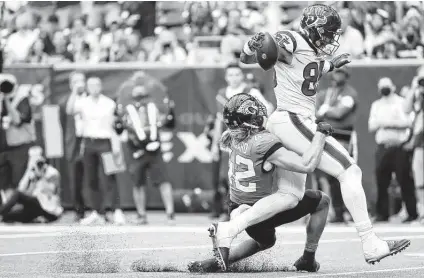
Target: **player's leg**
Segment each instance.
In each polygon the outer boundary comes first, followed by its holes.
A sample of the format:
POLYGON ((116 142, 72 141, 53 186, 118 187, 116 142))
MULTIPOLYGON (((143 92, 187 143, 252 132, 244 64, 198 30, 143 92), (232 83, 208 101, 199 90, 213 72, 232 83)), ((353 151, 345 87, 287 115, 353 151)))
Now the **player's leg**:
POLYGON ((137 216, 136 223, 142 225, 147 224, 146 203, 146 192, 147 180, 146 173, 148 165, 146 163, 146 157, 141 157, 140 159, 134 160, 130 163, 128 171, 132 180, 133 186, 133 197, 137 212, 137 216))
MULTIPOLYGON (((273 246, 275 242, 275 228, 262 229, 261 225, 256 225, 253 229, 247 227, 246 231, 251 238, 248 239, 239 244, 232 250, 228 257, 228 262, 225 264, 229 265, 240 260, 251 256, 255 254, 260 251, 267 249, 273 246)), ((212 258, 201 261, 190 262, 188 268, 190 272, 215 272, 220 271, 221 267, 219 263, 215 258, 212 258)), ((239 205, 230 201, 228 211, 232 218, 236 217, 245 211, 252 207, 248 205, 239 205)))
POLYGON ((248 210, 241 214, 237 217, 227 222, 221 222, 212 224, 209 229, 210 235, 213 245, 213 251, 215 255, 220 261, 222 264, 222 270, 225 271, 228 265, 229 257, 229 249, 233 240, 236 236, 247 228, 270 218, 279 212, 288 210, 294 207, 299 201, 298 197, 284 192, 278 192, 261 199, 257 202, 248 210))
POLYGON ((306 228, 307 238, 303 255, 294 263, 295 267, 299 270, 303 270, 307 271, 314 272, 318 271, 320 267, 319 263, 315 259, 315 255, 318 245, 320 239, 326 225, 330 204, 330 200, 329 196, 319 191, 307 191, 305 194, 312 200, 320 199, 318 205, 312 213, 306 228))
MULTIPOLYGON (((305 248, 304 255, 299 258, 294 265, 297 270, 301 270, 315 272, 319 270, 319 263, 315 261, 315 252, 317 248, 319 240, 326 224, 330 200, 328 196, 319 191, 307 190, 303 198, 295 208, 279 213, 268 219, 262 222, 247 228, 246 231, 251 238, 231 249, 228 259, 227 266, 242 259, 246 258, 260 251, 270 248, 274 245, 276 240, 275 233, 275 228, 284 224, 293 222, 309 214, 312 214, 307 227, 307 240, 305 248)), ((197 265, 209 270, 216 269, 223 264, 217 256, 217 262, 210 260, 206 260, 198 263, 197 265)), ((245 212, 237 211, 237 213, 245 214, 248 210, 245 212)))
POLYGON ((172 185, 168 178, 167 170, 167 166, 163 160, 161 153, 156 153, 150 165, 150 170, 148 174, 148 179, 152 181, 153 184, 158 185, 162 200, 164 204, 166 214, 170 222, 174 221, 175 216, 174 209, 173 192, 172 185))
MULTIPOLYGON (((337 178, 340 183, 343 199, 347 208, 351 214, 355 223, 356 228, 363 244, 364 255, 367 262, 372 262, 378 261, 387 256, 398 252, 406 248, 409 244, 408 240, 386 242, 381 240, 374 234, 371 222, 368 215, 366 197, 362 185, 362 171, 351 157, 345 148, 333 138, 329 137, 324 148, 324 152, 318 167, 321 170, 337 178)), ((302 155, 308 148, 316 130, 316 124, 311 118, 304 118, 292 113, 278 111, 273 113, 268 121, 267 128, 270 132, 275 133, 286 147, 302 155)))

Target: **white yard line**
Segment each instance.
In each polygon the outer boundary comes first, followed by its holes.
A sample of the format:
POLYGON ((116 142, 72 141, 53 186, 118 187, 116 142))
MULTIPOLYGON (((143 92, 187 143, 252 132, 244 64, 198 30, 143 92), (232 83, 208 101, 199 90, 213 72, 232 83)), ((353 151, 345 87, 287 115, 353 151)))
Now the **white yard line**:
MULTIPOLYGON (((104 233, 108 233, 112 234, 119 233, 196 233, 200 232, 204 233, 209 225, 205 224, 204 227, 194 226, 115 226, 80 226, 76 225, 72 226, 52 226, 24 225, 0 226, 0 232, 15 232, 17 233, 22 232, 41 233, 64 232, 104 233)), ((373 228, 376 233, 424 233, 424 226, 409 226, 406 225, 402 226, 379 226, 373 228)), ((325 230, 326 233, 356 233, 354 226, 328 226, 325 230)), ((283 233, 305 233, 305 226, 288 226, 286 227, 278 227, 276 231, 283 233)))
POLYGON ((343 276, 359 274, 363 274, 382 273, 386 273, 402 271, 423 270, 424 266, 420 267, 410 267, 402 268, 390 269, 376 270, 364 271, 346 272, 322 274, 318 274, 314 275, 313 274, 297 276, 290 276, 290 278, 300 278, 309 277, 307 278, 316 277, 326 277, 337 276, 335 277, 343 276))
POLYGON ((424 253, 405 253, 404 255, 406 256, 415 257, 424 257, 424 253))
MULTIPOLYGON (((177 246, 155 247, 126 248, 112 249, 98 249, 76 250, 60 250, 46 251, 32 252, 10 253, 0 253, 0 257, 26 256, 33 255, 63 254, 70 253, 85 253, 89 252, 93 253, 98 252, 123 252, 146 251, 174 250, 193 249, 200 249, 211 248, 211 245, 195 245, 191 246, 177 246)), ((337 239, 321 240, 320 243, 321 244, 348 242, 359 242, 359 239, 355 238, 356 239, 337 239)), ((306 243, 303 239, 299 241, 280 241, 279 244, 288 245, 302 245, 306 243)), ((408 239, 424 239, 424 235, 410 236, 409 235, 408 239)), ((394 237, 385 237, 385 239, 392 240, 402 239, 404 237, 398 236, 394 237)))

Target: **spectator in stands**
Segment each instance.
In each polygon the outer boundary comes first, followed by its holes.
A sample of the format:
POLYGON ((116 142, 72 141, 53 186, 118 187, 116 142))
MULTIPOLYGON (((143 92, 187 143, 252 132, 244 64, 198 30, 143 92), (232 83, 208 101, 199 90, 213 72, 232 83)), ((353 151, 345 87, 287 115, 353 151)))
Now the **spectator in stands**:
POLYGON ((108 25, 112 21, 120 16, 121 9, 119 1, 82 1, 82 7, 83 11, 87 14, 87 26, 92 29, 98 28, 102 28, 104 21, 108 25))
POLYGON ((43 51, 47 53, 49 55, 53 55, 55 51, 54 40, 55 34, 60 31, 59 28, 59 20, 56 15, 51 15, 49 16, 48 16, 47 20, 43 20, 41 24, 42 28, 41 29, 40 38, 42 41, 44 46, 43 51))
POLYGON ((365 27, 365 49, 368 56, 369 57, 383 58, 384 49, 384 45, 388 42, 392 40, 396 40, 396 37, 388 20, 390 15, 385 11, 378 8, 375 13, 371 14, 367 14, 366 18, 365 27))
POLYGON ((401 188, 402 198, 404 202, 409 216, 403 220, 404 223, 413 221, 418 218, 414 182, 411 176, 411 160, 412 154, 410 150, 405 150, 404 145, 407 142, 412 124, 411 118, 404 110, 404 99, 395 93, 395 86, 390 78, 385 77, 379 80, 378 87, 381 98, 372 103, 368 125, 370 132, 375 132, 375 139, 378 146, 376 152, 376 168, 375 172, 376 176, 378 197, 377 198, 377 214, 376 221, 388 221, 389 217, 388 194, 388 187, 391 181, 392 173, 396 173, 397 179, 401 188))
POLYGON ((74 56, 74 61, 78 63, 97 63, 100 58, 99 58, 93 55, 92 50, 89 44, 85 42, 83 42, 79 49, 76 50, 74 56))
POLYGON ((212 33, 213 28, 216 26, 213 21, 211 9, 211 3, 206 1, 204 2, 189 2, 187 6, 186 11, 183 13, 183 17, 185 17, 187 23, 190 27, 190 36, 204 36, 213 35, 216 33, 212 33))
POLYGON ((118 20, 113 20, 108 27, 109 30, 101 35, 100 44, 102 48, 108 48, 112 47, 113 44, 119 41, 124 38, 125 38, 124 31, 125 30, 121 29, 118 20))
POLYGON ((140 42, 140 37, 137 33, 133 33, 127 36, 126 46, 127 44, 129 54, 134 58, 131 58, 135 61, 145 61, 147 58, 147 54, 145 50, 143 48, 140 42))
POLYGON ((339 40, 340 48, 336 51, 339 53, 350 53, 352 57, 357 59, 362 57, 365 51, 364 46, 364 39, 361 33, 356 29, 351 26, 351 14, 348 9, 344 9, 338 12, 340 16, 342 21, 342 33, 339 40))
POLYGON ((128 171, 133 181, 133 196, 138 215, 136 220, 138 224, 147 224, 146 203, 146 186, 150 183, 155 186, 158 186, 161 194, 168 220, 172 224, 175 218, 172 185, 168 176, 167 170, 167 166, 162 157, 161 144, 159 133, 159 128, 164 124, 167 119, 162 119, 159 110, 152 97, 152 94, 157 93, 158 88, 157 86, 158 82, 145 74, 138 72, 133 78, 132 89, 131 93, 132 97, 131 104, 126 106, 116 126, 118 134, 126 130, 128 135, 128 140, 127 144, 130 152, 128 171))
POLYGON ((114 222, 117 224, 125 224, 125 218, 120 206, 120 201, 118 188, 116 180, 116 176, 112 174, 108 176, 105 172, 104 163, 102 154, 112 153, 116 164, 121 158, 120 142, 115 133, 114 129, 116 104, 112 99, 102 94, 102 83, 99 77, 92 77, 87 80, 87 87, 88 97, 82 99, 78 103, 75 98, 69 105, 73 114, 80 114, 82 122, 83 148, 83 162, 85 186, 91 190, 91 197, 94 208, 93 212, 88 216, 81 220, 81 224, 86 225, 97 223, 101 224, 105 223, 106 205, 109 195, 111 195, 112 210, 114 210, 114 222))
POLYGON ((69 77, 70 95, 66 103, 66 109, 65 142, 65 157, 68 163, 70 185, 73 192, 74 209, 76 214, 76 221, 81 221, 85 215, 85 206, 83 194, 84 174, 84 170, 82 158, 83 152, 82 145, 83 135, 81 114, 74 114, 72 105, 76 102, 81 102, 84 98, 88 97, 88 93, 86 92, 85 75, 80 72, 72 72, 69 77))
POLYGON ((32 16, 28 13, 24 13, 16 17, 16 25, 17 31, 9 36, 6 43, 5 48, 6 55, 7 59, 7 64, 14 63, 19 63, 25 62, 29 54, 30 50, 34 43, 38 39, 39 31, 33 29, 32 16))
POLYGON ((30 151, 28 165, 25 173, 19 183, 19 186, 7 199, 4 192, 0 192, 2 196, 0 204, 0 219, 4 222, 17 222, 28 223, 38 219, 43 222, 49 222, 57 220, 63 212, 60 200, 60 174, 53 166, 49 165, 43 156, 41 147, 33 147, 30 151), (20 209, 11 210, 17 204, 23 205, 20 209))
POLYGON ((53 37, 53 42, 55 49, 54 53, 52 56, 52 63, 59 62, 73 62, 74 60, 74 55, 68 49, 68 44, 66 38, 62 32, 56 32, 54 38, 53 37))
MULTIPOLYGON (((358 93, 348 82, 350 76, 346 66, 341 69, 336 69, 332 75, 332 83, 330 87, 317 95, 317 121, 324 121, 330 123, 334 130, 333 137, 343 145, 356 160, 355 154, 356 147, 354 144, 356 134, 354 130, 354 126, 356 118, 356 113, 358 106, 358 93)), ((346 211, 343 201, 340 185, 337 179, 317 170, 317 176, 321 184, 325 183, 329 185, 332 200, 332 204, 335 214, 333 219, 330 219, 330 222, 337 223, 341 223, 345 222, 344 215, 346 211)))
POLYGON ((28 159, 28 151, 33 144, 36 138, 35 127, 30 103, 27 92, 18 89, 16 77, 10 74, 0 74, 0 165, 0 189, 12 188, 16 188, 24 173, 27 167, 28 159))
POLYGON ((179 63, 185 62, 187 56, 185 51, 178 43, 176 35, 172 31, 164 30, 159 34, 155 44, 155 46, 150 54, 149 59, 150 62, 158 62, 166 64, 179 63))
POLYGON ((70 35, 70 43, 75 54, 75 61, 81 61, 98 62, 99 50, 100 52, 98 37, 94 32, 89 30, 86 26, 86 21, 82 18, 78 18, 73 21, 73 24, 70 35))
POLYGON ((230 10, 228 13, 228 20, 226 28, 224 30, 224 34, 243 35, 248 35, 252 34, 252 32, 241 25, 241 11, 237 10, 230 10))
POLYGON ((421 223, 424 224, 424 161, 424 154, 423 150, 424 146, 424 134, 423 127, 424 117, 423 113, 424 97, 424 69, 422 66, 418 71, 417 76, 413 79, 411 87, 406 90, 407 91, 405 105, 405 111, 408 113, 412 113, 414 118, 413 127, 413 131, 411 140, 415 148, 414 153, 412 167, 413 165, 413 174, 416 187, 416 193, 419 207, 419 211, 421 214, 421 223))
POLYGON ((405 28, 402 28, 401 37, 402 35, 401 41, 397 48, 397 57, 402 58, 424 58, 424 46, 420 35, 420 31, 412 25, 408 24, 405 28))
POLYGON ((135 61, 135 57, 131 54, 129 49, 127 40, 122 38, 118 42, 113 44, 110 50, 109 59, 110 62, 126 62, 135 61))
POLYGON ((35 64, 47 64, 50 62, 49 55, 44 51, 45 47, 44 43, 42 39, 37 39, 34 43, 29 52, 29 54, 25 61, 26 63, 35 64))

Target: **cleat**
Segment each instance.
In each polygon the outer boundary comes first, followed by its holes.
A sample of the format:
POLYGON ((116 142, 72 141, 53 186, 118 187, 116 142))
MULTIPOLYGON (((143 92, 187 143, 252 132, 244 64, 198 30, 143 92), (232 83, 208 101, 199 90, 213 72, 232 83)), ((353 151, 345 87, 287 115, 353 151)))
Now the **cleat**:
POLYGON ((209 236, 211 237, 213 246, 213 254, 218 265, 221 270, 225 272, 228 268, 229 262, 229 247, 220 247, 218 241, 217 237, 218 225, 219 224, 215 223, 210 226, 208 230, 209 232, 209 236))
POLYGON ((207 259, 209 260, 197 261, 193 261, 188 264, 188 268, 189 272, 196 273, 216 272, 220 270, 220 268, 216 260, 214 259, 207 259))
POLYGON ((387 245, 389 250, 384 252, 384 253, 377 255, 376 254, 374 258, 366 258, 366 262, 373 265, 376 263, 378 263, 383 259, 389 256, 392 256, 401 252, 407 248, 410 244, 410 240, 405 239, 403 240, 396 241, 392 240, 385 241, 387 245))
POLYGON ((303 258, 303 256, 301 256, 294 264, 295 267, 297 271, 317 272, 320 268, 320 264, 314 259, 313 261, 309 261, 303 258))

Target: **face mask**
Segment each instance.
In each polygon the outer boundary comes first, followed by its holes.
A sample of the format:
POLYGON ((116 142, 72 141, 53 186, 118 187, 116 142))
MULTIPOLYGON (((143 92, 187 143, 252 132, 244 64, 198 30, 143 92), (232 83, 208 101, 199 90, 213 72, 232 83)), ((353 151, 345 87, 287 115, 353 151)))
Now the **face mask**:
POLYGON ((387 87, 384 87, 380 89, 380 93, 384 96, 388 96, 391 92, 391 88, 387 87))
POLYGON ((409 43, 412 43, 414 40, 414 36, 415 38, 414 34, 408 34, 407 33, 406 38, 409 43))

